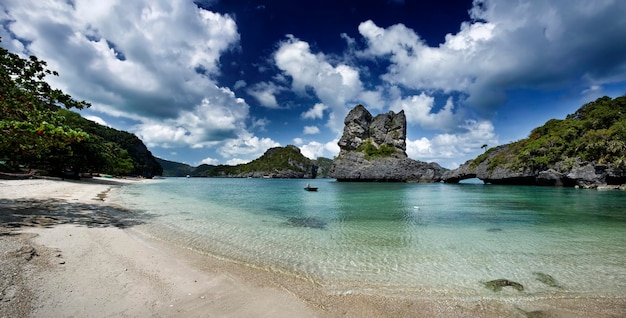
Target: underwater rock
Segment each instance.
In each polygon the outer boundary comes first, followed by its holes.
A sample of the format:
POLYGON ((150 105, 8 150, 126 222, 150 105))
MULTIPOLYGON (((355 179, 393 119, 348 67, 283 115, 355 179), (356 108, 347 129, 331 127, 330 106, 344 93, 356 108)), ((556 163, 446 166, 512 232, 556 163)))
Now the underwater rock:
POLYGON ((549 317, 544 312, 539 310, 533 311, 525 311, 520 308, 516 307, 516 309, 526 316, 528 318, 540 318, 549 317))
POLYGON ((557 282, 551 275, 539 272, 533 272, 533 275, 535 275, 535 279, 551 287, 558 288, 562 288, 557 282))
POLYGON ((501 228, 490 228, 486 230, 488 231, 486 232, 500 232, 504 230, 501 228))
POLYGON ((485 287, 495 292, 500 291, 501 291, 503 287, 505 287, 509 286, 519 291, 523 291, 524 289, 523 285, 519 283, 505 279, 497 279, 495 280, 489 281, 485 283, 484 282, 485 287))
POLYGON ((325 229, 327 223, 319 219, 311 217, 289 217, 287 221, 290 225, 298 227, 306 227, 320 229, 325 229))

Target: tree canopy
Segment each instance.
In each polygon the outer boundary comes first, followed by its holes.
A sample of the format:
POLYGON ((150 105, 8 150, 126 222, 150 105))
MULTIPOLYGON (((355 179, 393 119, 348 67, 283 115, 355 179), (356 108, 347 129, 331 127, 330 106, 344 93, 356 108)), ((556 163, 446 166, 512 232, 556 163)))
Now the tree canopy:
POLYGON ((58 76, 57 72, 46 68, 47 63, 34 56, 24 59, 0 46, 0 112, 2 116, 0 120, 0 160, 6 161, 8 166, 15 167, 18 163, 27 166, 40 165, 45 161, 51 165, 55 165, 55 158, 71 155, 70 145, 88 139, 89 135, 79 129, 75 129, 67 125, 63 116, 59 115, 57 111, 59 107, 82 109, 91 105, 84 101, 77 101, 60 90, 51 88, 45 80, 46 76, 58 76))
MULTIPOLYGON (((489 162, 488 167, 493 169, 497 166, 502 165, 509 168, 541 170, 552 166, 557 163, 561 163, 564 169, 575 161, 579 160, 619 167, 626 166, 626 96, 619 97, 614 99, 605 96, 582 106, 574 114, 570 114, 563 120, 551 119, 542 126, 533 129, 528 138, 509 144, 507 151, 501 152, 489 162)), ((476 165, 487 159, 495 148, 493 148, 479 156, 472 162, 476 165)))
POLYGON ((60 75, 46 68, 47 63, 34 56, 22 58, 18 55, 0 47, 0 164, 0 169, 15 171, 21 167, 43 169, 57 175, 68 169, 78 172, 99 172, 124 175, 131 174, 150 176, 161 174, 162 169, 142 143, 135 135, 106 127, 85 119, 69 109, 79 110, 91 106, 89 102, 76 100, 59 89, 53 89, 46 81, 46 77, 60 75))

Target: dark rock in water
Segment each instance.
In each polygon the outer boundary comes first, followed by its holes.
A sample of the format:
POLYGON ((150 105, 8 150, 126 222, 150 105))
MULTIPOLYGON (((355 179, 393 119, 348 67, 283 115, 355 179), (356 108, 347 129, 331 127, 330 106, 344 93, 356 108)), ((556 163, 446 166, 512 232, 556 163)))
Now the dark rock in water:
POLYGON ((320 229, 325 229, 327 224, 327 223, 323 221, 316 218, 310 217, 289 217, 287 221, 290 225, 298 227, 306 227, 320 229))
POLYGON ((535 277, 535 279, 551 287, 558 288, 562 288, 557 282, 551 275, 539 272, 532 272, 535 277))
POLYGON ((485 287, 495 292, 500 291, 501 291, 503 287, 509 287, 509 286, 519 291, 523 291, 524 289, 523 285, 519 283, 505 279, 497 279, 495 280, 489 281, 485 283, 484 282, 485 287))
POLYGON ((521 309, 516 307, 517 309, 518 310, 528 318, 538 318, 549 317, 542 311, 538 311, 540 310, 534 311, 525 311, 521 309))
POLYGON ((487 229, 487 232, 499 232, 504 231, 500 228, 491 228, 487 229))
POLYGON ((390 112, 373 117, 363 105, 356 105, 345 118, 343 135, 339 141, 340 153, 334 161, 330 170, 330 177, 335 178, 339 181, 367 181, 390 182, 440 182, 444 169, 436 163, 427 163, 408 158, 406 152, 406 117, 403 110, 398 113, 390 112))

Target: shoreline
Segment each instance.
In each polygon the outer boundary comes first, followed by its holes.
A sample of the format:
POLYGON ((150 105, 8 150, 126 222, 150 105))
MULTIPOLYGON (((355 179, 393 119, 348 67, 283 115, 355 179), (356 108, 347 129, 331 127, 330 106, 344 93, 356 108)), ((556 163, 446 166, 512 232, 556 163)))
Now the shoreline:
POLYGON ((315 283, 284 275, 250 267, 196 252, 143 234, 140 225, 150 221, 148 216, 138 217, 119 204, 112 189, 140 180, 95 178, 90 180, 72 181, 48 180, 0 180, 0 246, 0 278, 4 278, 0 290, 0 317, 27 316, 35 317, 52 316, 182 316, 191 317, 214 316, 245 317, 362 317, 367 316, 390 317, 406 316, 429 317, 618 317, 626 313, 626 298, 548 298, 544 299, 428 298, 412 295, 394 297, 356 294, 339 295, 331 293, 315 283))

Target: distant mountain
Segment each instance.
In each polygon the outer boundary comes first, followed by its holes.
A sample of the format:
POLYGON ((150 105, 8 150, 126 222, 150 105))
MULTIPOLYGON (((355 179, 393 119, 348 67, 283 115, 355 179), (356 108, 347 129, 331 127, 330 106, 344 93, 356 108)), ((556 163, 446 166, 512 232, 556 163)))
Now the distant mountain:
POLYGON ((181 177, 185 176, 190 175, 194 172, 195 168, 189 165, 181 163, 165 160, 157 157, 156 160, 160 165, 163 169, 162 176, 167 177, 181 177))
POLYGON ((322 158, 318 158, 318 160, 312 160, 302 155, 299 148, 293 145, 289 145, 285 147, 277 147, 268 149, 262 156, 248 163, 233 166, 229 165, 208 165, 204 164, 197 167, 192 167, 188 165, 160 159, 158 159, 164 170, 163 176, 184 176, 188 175, 196 177, 224 177, 245 178, 249 177, 256 178, 268 177, 275 178, 307 178, 326 177, 332 163, 332 159, 322 158))
POLYGON ((445 174, 443 178, 445 182, 454 183, 464 179, 477 177, 487 183, 510 184, 527 184, 590 187, 605 185, 618 185, 626 183, 626 95, 614 99, 603 97, 584 105, 573 114, 569 115, 564 120, 552 119, 540 127, 533 129, 529 137, 516 142, 492 148, 476 158, 468 161, 456 169, 445 174))

